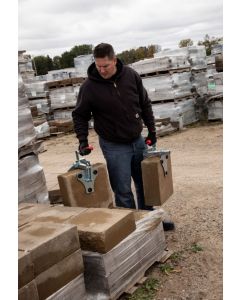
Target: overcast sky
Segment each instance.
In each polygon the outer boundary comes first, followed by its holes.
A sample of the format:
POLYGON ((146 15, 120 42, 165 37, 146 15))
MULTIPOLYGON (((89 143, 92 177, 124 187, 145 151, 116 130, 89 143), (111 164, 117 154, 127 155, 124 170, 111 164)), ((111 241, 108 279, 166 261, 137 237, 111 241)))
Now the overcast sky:
POLYGON ((172 48, 177 47, 180 40, 190 38, 195 42, 204 39, 205 34, 216 37, 223 37, 222 29, 223 9, 222 0, 132 0, 97 0, 42 0, 38 1, 34 0, 19 0, 19 42, 18 46, 19 50, 27 50, 27 53, 34 55, 45 55, 49 54, 52 57, 56 55, 60 55, 65 51, 69 51, 74 45, 89 44, 96 45, 101 42, 111 43, 117 53, 122 51, 141 46, 147 46, 151 44, 155 44, 160 45, 164 48, 172 48))

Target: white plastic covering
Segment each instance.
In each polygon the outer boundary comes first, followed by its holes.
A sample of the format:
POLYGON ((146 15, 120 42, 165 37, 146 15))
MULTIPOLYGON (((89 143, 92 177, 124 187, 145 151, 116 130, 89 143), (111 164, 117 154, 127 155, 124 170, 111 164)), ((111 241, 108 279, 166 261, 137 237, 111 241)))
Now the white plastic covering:
POLYGON ((172 103, 174 102, 169 103, 159 104, 154 104, 152 107, 155 118, 170 118, 170 120, 175 122, 176 121, 181 123, 181 121, 183 125, 188 125, 198 121, 198 119, 195 112, 195 99, 190 99, 188 100, 180 101, 177 103, 172 103))
POLYGON ((170 75, 162 75, 164 76, 151 77, 147 78, 143 78, 143 84, 147 91, 150 98, 152 102, 162 100, 170 99, 174 99, 174 92, 172 86, 172 80, 170 75))
POLYGON ((188 96, 189 96, 193 93, 191 91, 192 85, 190 80, 191 78, 191 72, 184 72, 180 73, 176 73, 172 74, 172 85, 174 92, 174 97, 175 99, 182 98, 188 96))
POLYGON ((72 119, 72 113, 73 109, 71 110, 56 110, 52 113, 54 114, 54 119, 72 119))
POLYGON ((223 120, 223 101, 221 100, 213 100, 208 102, 208 120, 223 120))
POLYGON ((48 99, 44 98, 46 99, 39 99, 29 100, 30 107, 31 106, 36 106, 39 113, 49 113, 49 108, 48 99))
POLYGON ((44 137, 50 136, 50 130, 48 122, 44 122, 44 123, 39 125, 35 127, 36 135, 37 135, 37 139, 40 139, 44 137))
POLYGON ((223 93, 223 73, 221 72, 214 73, 212 76, 209 76, 208 81, 208 94, 211 95, 222 95, 223 93))
POLYGON ((223 52, 223 44, 220 43, 220 44, 215 45, 212 47, 211 54, 212 55, 222 54, 223 52))
POLYGON ((192 70, 196 70, 205 69, 207 68, 206 54, 206 50, 205 46, 190 46, 189 48, 188 46, 188 51, 189 61, 191 65, 192 70))
POLYGON ((85 273, 85 283, 89 298, 87 299, 110 299, 110 297, 116 299, 125 291, 128 286, 135 283, 139 278, 155 261, 159 259, 163 253, 166 246, 164 232, 162 227, 162 223, 164 212, 160 209, 151 212, 144 218, 136 222, 136 230, 127 237, 106 254, 100 254, 95 252, 83 251, 83 257, 85 273))
POLYGON ((158 71, 165 70, 169 69, 171 66, 171 60, 167 57, 159 57, 161 58, 156 57, 158 58, 153 58, 141 60, 130 65, 128 65, 134 69, 134 70, 140 74, 144 74, 158 71))
POLYGON ((25 89, 24 84, 20 75, 19 74, 18 81, 18 148, 20 148, 33 142, 36 136, 33 123, 31 112, 28 99, 26 96, 26 92, 25 89))
POLYGON ((201 71, 203 72, 195 73, 191 76, 193 77, 192 86, 196 88, 197 92, 200 96, 206 95, 208 91, 207 86, 207 75, 206 71, 201 71))
POLYGON ((46 185, 46 182, 43 170, 39 163, 38 157, 33 154, 24 157, 18 160, 18 202, 29 202, 48 203, 48 193, 46 185))
POLYGON ((87 71, 89 66, 93 63, 94 59, 92 54, 88 54, 90 55, 81 55, 74 58, 74 64, 76 71, 80 76, 81 77, 87 77, 87 71))

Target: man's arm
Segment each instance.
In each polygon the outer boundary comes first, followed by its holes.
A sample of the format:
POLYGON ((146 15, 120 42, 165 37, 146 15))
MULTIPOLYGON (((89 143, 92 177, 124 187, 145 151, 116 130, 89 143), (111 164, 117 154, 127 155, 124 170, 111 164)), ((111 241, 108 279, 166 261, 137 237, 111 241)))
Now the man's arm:
POLYGON ((80 89, 77 100, 77 103, 75 108, 72 113, 74 128, 77 137, 80 143, 83 141, 87 141, 88 133, 88 123, 91 118, 91 110, 90 106, 89 99, 87 96, 85 89, 83 85, 80 89))

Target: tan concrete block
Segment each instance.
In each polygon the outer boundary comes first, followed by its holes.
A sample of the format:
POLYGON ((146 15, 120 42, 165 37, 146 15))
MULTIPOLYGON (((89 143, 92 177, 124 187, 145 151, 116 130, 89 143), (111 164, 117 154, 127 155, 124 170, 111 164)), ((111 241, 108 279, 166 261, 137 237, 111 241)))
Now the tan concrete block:
POLYGON ((39 300, 39 298, 36 283, 34 279, 33 281, 32 281, 18 290, 18 300, 39 300))
POLYGON ((87 210, 87 208, 73 207, 59 206, 55 206, 53 207, 52 207, 48 210, 41 213, 35 217, 32 221, 35 222, 48 222, 59 223, 63 223, 68 220, 75 216, 80 215, 78 214, 82 213, 87 210))
POLYGON ((36 216, 44 211, 49 210, 50 206, 49 204, 30 203, 20 203, 18 206, 18 225, 19 227, 25 224, 26 224, 36 217, 36 216))
POLYGON ((22 251, 18 251, 18 288, 20 288, 22 287, 34 279, 34 267, 32 262, 31 257, 29 252, 22 251))
POLYGON ((77 225, 78 232, 81 245, 81 249, 86 250, 93 251, 101 253, 105 253, 112 249, 116 245, 136 229, 136 227, 133 212, 119 209, 90 208, 89 208, 88 210, 82 213, 77 216, 72 218, 67 222, 77 225))
POLYGON ((73 170, 64 174, 58 176, 59 185, 63 199, 64 205, 68 206, 91 207, 102 207, 107 208, 112 206, 113 202, 112 193, 107 172, 106 165, 102 163, 92 164, 92 168, 97 171, 97 175, 95 179, 94 186, 94 192, 87 194, 83 183, 76 179, 79 172, 79 170, 73 170))
POLYGON ((51 267, 40 274, 35 278, 37 286, 39 297, 40 300, 45 299, 64 286, 75 278, 83 272, 83 262, 81 250, 80 249, 72 254, 66 257, 61 261, 51 267))
POLYGON ((25 251, 29 251, 31 255, 32 261, 34 265, 34 270, 35 276, 44 271, 64 258, 79 249, 80 247, 77 229, 76 227, 69 224, 49 223, 41 223, 33 222, 25 225, 19 228, 19 233, 18 246, 19 250, 25 251))
POLYGON ((155 206, 162 205, 173 193, 172 169, 171 166, 171 158, 169 154, 168 158, 167 163, 168 172, 166 176, 164 176, 164 171, 162 166, 160 162, 160 157, 153 157, 145 158, 141 163, 143 183, 144 188, 145 204, 151 206, 155 206))

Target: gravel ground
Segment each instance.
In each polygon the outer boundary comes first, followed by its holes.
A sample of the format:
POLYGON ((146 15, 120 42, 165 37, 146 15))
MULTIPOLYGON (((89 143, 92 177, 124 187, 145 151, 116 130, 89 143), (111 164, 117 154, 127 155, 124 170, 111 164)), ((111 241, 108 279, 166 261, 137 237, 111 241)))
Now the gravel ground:
MULTIPOLYGON (((213 122, 203 127, 197 124, 180 132, 158 139, 158 148, 171 150, 171 155, 174 186, 174 193, 171 197, 163 206, 175 223, 176 227, 175 231, 166 233, 166 239, 169 247, 175 254, 164 264, 154 264, 146 273, 147 277, 157 279, 158 283, 155 299, 175 300, 182 299, 196 300, 200 299, 209 300, 215 299, 219 300, 223 298, 222 285, 222 247, 223 229, 222 225, 223 169, 223 124, 213 122)), ((43 166, 49 190, 58 188, 57 175, 65 172, 76 161, 74 152, 77 148, 78 144, 74 134, 70 134, 61 137, 53 138, 44 141, 44 146, 47 151, 39 154, 40 164, 43 166)), ((94 145, 94 151, 87 157, 92 163, 104 161, 95 132, 91 130, 89 138, 90 144, 94 145)))

